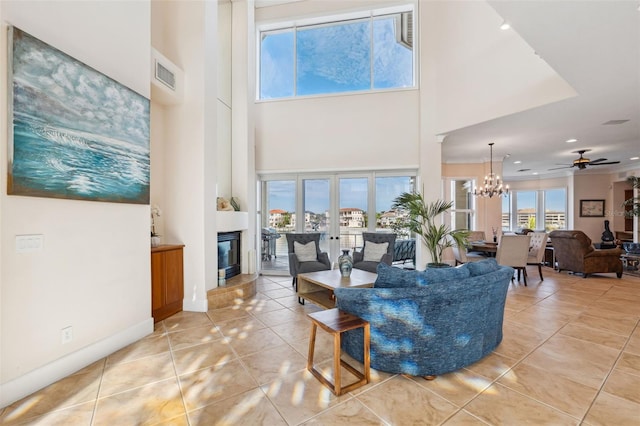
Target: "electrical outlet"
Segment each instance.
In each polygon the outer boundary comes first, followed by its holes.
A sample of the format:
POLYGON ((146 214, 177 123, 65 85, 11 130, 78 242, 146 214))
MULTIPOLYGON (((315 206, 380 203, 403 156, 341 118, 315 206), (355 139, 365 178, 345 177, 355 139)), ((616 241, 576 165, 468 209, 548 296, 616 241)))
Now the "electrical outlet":
POLYGON ((64 327, 61 331, 61 340, 62 344, 70 343, 73 339, 73 331, 72 326, 64 327))

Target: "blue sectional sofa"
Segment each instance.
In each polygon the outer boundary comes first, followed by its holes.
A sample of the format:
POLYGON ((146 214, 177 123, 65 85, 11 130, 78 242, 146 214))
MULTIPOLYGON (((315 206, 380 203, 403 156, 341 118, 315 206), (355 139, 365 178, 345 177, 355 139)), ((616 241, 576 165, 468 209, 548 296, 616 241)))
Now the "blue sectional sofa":
MULTIPOLYGON (((507 289, 514 272, 512 268, 498 265, 494 258, 470 263, 454 268, 431 268, 424 271, 405 270, 382 264, 378 265, 378 276, 373 288, 335 288, 338 308, 367 320, 371 325, 371 367, 382 371, 420 376, 432 376, 454 371, 477 361, 489 354, 502 340, 502 325, 507 289)), ((363 329, 348 331, 343 335, 342 349, 355 359, 363 362, 363 329)))

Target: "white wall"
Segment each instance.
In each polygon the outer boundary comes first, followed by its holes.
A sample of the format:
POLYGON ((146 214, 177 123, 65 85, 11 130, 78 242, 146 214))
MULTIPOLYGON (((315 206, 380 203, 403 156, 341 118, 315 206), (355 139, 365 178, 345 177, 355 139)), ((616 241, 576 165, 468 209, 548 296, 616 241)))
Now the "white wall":
MULTIPOLYGON (((1 292, 0 407, 26 395, 140 338, 153 330, 150 303, 149 206, 11 196, 3 190, 0 196, 2 219, 0 231, 1 292), (19 234, 44 234, 44 248, 40 253, 15 253, 15 236, 19 234), (73 326, 73 342, 61 345, 61 328, 73 326)), ((0 38, 0 79, 6 82, 6 23, 11 23, 147 97, 150 90, 149 64, 150 58, 150 8, 148 2, 16 2, 0 2, 1 33, 0 38)), ((6 188, 7 166, 7 133, 2 131, 0 155, 1 187, 6 188)), ((6 130, 7 87, 3 83, 0 87, 2 111, 0 117, 6 130)))
MULTIPOLYGON (((437 133, 443 133, 549 103, 572 97, 577 94, 553 69, 534 53, 533 49, 514 31, 502 31, 498 29, 503 20, 486 1, 442 1, 430 6, 437 17, 434 23, 439 41, 437 45, 438 69, 444 71, 438 74, 438 108, 437 133)), ((429 3, 421 2, 422 6, 429 3)))
POLYGON ((184 255, 184 291, 183 310, 205 311, 207 307, 206 291, 217 284, 216 198, 217 130, 217 53, 216 49, 217 33, 217 2, 153 2, 153 26, 160 26, 162 37, 158 37, 156 48, 185 72, 185 89, 183 102, 178 105, 165 107, 164 116, 164 195, 164 242, 185 244, 184 255))
POLYGON ((418 166, 419 116, 419 93, 415 90, 408 91, 340 96, 334 96, 259 103, 256 107, 256 169, 261 172, 270 172, 326 170, 398 169, 418 166))

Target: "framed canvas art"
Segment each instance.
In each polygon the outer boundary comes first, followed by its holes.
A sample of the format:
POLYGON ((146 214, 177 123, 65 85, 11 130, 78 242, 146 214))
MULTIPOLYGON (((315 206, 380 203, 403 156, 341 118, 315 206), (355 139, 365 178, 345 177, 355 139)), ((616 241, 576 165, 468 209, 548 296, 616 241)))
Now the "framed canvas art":
POLYGON ((15 27, 9 27, 9 141, 8 194, 16 195, 141 204, 149 204, 150 155, 150 103, 148 99, 55 48, 15 27))
POLYGON ((580 217, 604 217, 604 206, 605 200, 580 200, 580 217))

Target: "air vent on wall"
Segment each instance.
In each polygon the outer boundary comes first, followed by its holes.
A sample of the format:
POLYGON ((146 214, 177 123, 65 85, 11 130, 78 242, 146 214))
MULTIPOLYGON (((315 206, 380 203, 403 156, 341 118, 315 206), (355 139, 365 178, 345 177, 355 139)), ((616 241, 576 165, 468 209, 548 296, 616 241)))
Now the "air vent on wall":
POLYGON ((175 105, 181 103, 183 98, 183 71, 176 65, 152 47, 151 52, 151 99, 163 105, 175 105))
POLYGON ((166 85, 170 88, 175 91, 175 74, 173 73, 160 63, 156 59, 155 66, 155 78, 166 85))

